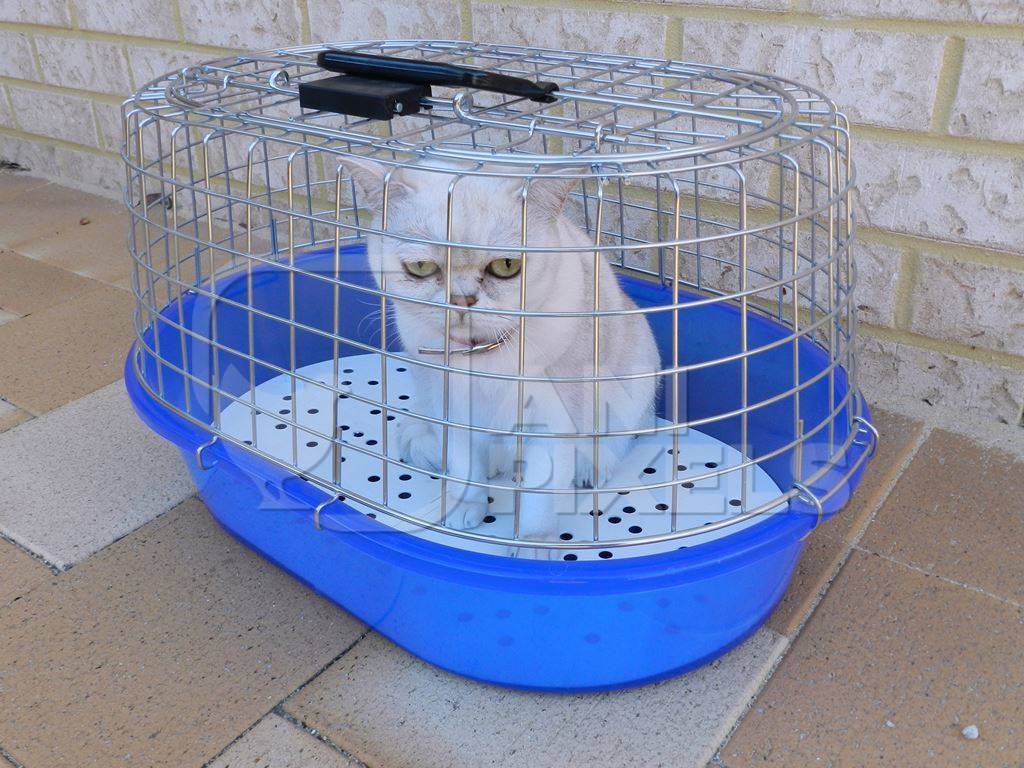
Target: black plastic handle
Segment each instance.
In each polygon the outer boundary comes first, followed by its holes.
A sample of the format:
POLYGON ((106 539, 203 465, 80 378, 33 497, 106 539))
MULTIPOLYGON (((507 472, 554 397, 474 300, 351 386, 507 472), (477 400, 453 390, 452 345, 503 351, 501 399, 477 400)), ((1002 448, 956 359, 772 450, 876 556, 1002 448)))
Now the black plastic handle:
POLYGON ((556 100, 553 92, 557 90, 557 84, 552 82, 536 82, 522 78, 493 73, 474 68, 438 62, 337 50, 322 51, 316 60, 320 67, 331 71, 368 78, 424 85, 433 85, 474 88, 527 98, 539 102, 552 102, 556 100))

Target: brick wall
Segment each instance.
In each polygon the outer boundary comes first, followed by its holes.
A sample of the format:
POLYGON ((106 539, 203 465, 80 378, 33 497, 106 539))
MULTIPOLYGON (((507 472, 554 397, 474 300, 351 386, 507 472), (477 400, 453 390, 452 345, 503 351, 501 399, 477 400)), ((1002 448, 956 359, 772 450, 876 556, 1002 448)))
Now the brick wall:
POLYGON ((961 410, 983 419, 1021 424, 1024 399, 1024 3, 1019 0, 746 0, 638 2, 527 0, 497 4, 469 0, 141 0, 0 0, 0 157, 71 184, 117 194, 122 176, 117 155, 120 98, 168 69, 244 47, 257 48, 319 40, 420 37, 462 38, 667 56, 768 70, 808 82, 831 94, 854 121, 861 237, 856 257, 860 268, 865 389, 879 398, 903 397, 961 410))

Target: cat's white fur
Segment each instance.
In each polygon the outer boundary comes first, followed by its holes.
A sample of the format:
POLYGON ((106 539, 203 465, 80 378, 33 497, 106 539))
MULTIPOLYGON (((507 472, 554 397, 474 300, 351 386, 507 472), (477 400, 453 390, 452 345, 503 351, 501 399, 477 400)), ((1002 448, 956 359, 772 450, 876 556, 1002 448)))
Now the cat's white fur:
MULTIPOLYGON (((519 309, 521 275, 503 280, 484 271, 490 261, 519 253, 481 248, 452 248, 451 295, 455 304, 467 304, 465 297, 476 297, 475 307, 456 306, 451 315, 451 349, 504 339, 497 349, 467 355, 451 354, 449 364, 468 373, 449 373, 448 421, 479 427, 517 429, 517 381, 486 378, 478 373, 518 374, 519 366, 519 319, 515 316, 474 312, 479 309, 519 309)), ((558 378, 594 375, 594 318, 585 317, 529 317, 525 324, 525 374, 546 379, 523 384, 525 429, 539 433, 586 433, 594 431, 594 384, 556 382, 558 378)), ((533 311, 586 312, 594 311, 594 260, 591 236, 566 216, 565 206, 574 181, 539 176, 529 184, 527 214, 528 246, 578 247, 576 252, 529 253, 526 260, 526 308, 533 311)), ((453 186, 451 241, 481 245, 520 245, 523 181, 466 175, 453 186)), ((432 165, 447 172, 428 171, 417 166, 396 169, 388 185, 388 232, 445 241, 448 190, 460 167, 432 165)), ((389 294, 445 302, 445 248, 372 235, 368 239, 368 260, 379 283, 383 275, 389 294), (404 270, 402 261, 434 261, 441 267, 433 277, 415 279, 404 270)), ((592 439, 567 439, 537 436, 523 439, 522 488, 588 488, 594 479, 592 439)), ((650 327, 641 313, 600 319, 598 376, 618 376, 659 371, 659 357, 650 327)), ((457 428, 449 430, 447 475, 485 484, 493 477, 514 478, 515 440, 457 428)), ((636 429, 653 423, 657 379, 648 377, 601 382, 598 397, 600 431, 636 429)), ((421 354, 420 349, 444 347, 444 309, 392 299, 392 313, 404 350, 414 358, 437 365, 444 361, 441 355, 421 354)), ((572 514, 576 502, 571 494, 522 493, 520 533, 524 539, 545 540, 557 535, 557 514, 572 514)), ((423 420, 402 418, 399 436, 401 457, 411 465, 436 471, 442 468, 440 431, 423 420)), ((447 523, 466 530, 480 524, 488 509, 487 488, 448 482, 447 523)), ((358 188, 360 206, 375 211, 374 228, 380 229, 383 179, 387 166, 356 158, 345 161, 358 188)), ((439 418, 444 414, 442 373, 434 369, 414 365, 414 383, 425 414, 439 418)), ((597 260, 600 310, 634 309, 603 255, 597 260)), ((599 439, 597 483, 599 488, 634 442, 628 437, 599 439)), ((551 549, 527 548, 519 554, 546 558, 551 549)))

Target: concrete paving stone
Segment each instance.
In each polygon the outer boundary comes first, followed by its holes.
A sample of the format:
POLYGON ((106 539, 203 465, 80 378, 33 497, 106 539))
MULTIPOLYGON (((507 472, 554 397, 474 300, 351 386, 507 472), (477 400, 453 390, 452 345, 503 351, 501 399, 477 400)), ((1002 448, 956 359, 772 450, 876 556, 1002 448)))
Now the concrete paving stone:
POLYGON ((23 243, 18 246, 19 252, 43 262, 77 274, 110 284, 119 284, 125 280, 132 270, 133 263, 127 248, 129 214, 125 211, 105 214, 90 219, 88 225, 82 225, 23 243))
POLYGON ((4 432, 31 418, 30 414, 5 401, 0 398, 0 432, 4 432))
POLYGON ((193 493, 193 486, 176 449, 145 427, 131 408, 120 380, 96 392, 0 436, 0 532, 61 568, 78 562, 169 509, 193 493))
POLYGON ((99 287, 98 283, 12 251, 0 250, 0 272, 3 276, 0 286, 0 309, 18 316, 24 316, 50 307, 99 287))
POLYGON ((998 450, 986 448, 968 438, 943 430, 933 431, 867 529, 861 543, 863 547, 933 573, 1013 601, 1024 604, 1024 461, 998 450))
POLYGON ((354 642, 364 630, 362 625, 241 545, 219 527, 199 500, 190 499, 168 514, 114 544, 45 587, 39 587, 0 612, 0 683, 0 747, 25 766, 184 768, 204 765, 224 750, 242 732, 354 642))
POLYGON ((207 767, 214 768, 360 768, 360 763, 318 739, 282 717, 272 714, 264 718, 207 767))
POLYGON ((0 171, 0 202, 17 201, 22 195, 51 183, 45 179, 29 175, 25 172, 7 171, 0 171))
MULTIPOLYGON (((25 188, 6 200, 6 204, 0 209, 0 247, 16 249, 27 242, 60 233, 76 233, 88 226, 79 223, 83 218, 91 220, 101 215, 118 213, 123 206, 115 201, 55 184, 43 184, 25 188)), ((32 178, 13 175, 13 178, 32 178)), ((0 181, 0 187, 7 186, 0 181)))
POLYGON ((669 766, 704 765, 760 686, 786 642, 771 630, 761 630, 733 652, 701 669, 669 681, 632 690, 585 695, 553 695, 515 691, 472 682, 421 662, 375 633, 369 636, 283 705, 287 712, 369 766, 424 768, 465 766, 552 767, 589 765, 614 766, 669 766))
POLYGON ((877 509, 899 469, 906 460, 909 452, 915 448, 923 427, 920 421, 875 407, 872 411, 873 422, 880 433, 879 446, 853 497, 843 510, 810 534, 788 590, 767 625, 784 635, 792 636, 814 605, 817 598, 850 548, 869 516, 877 509))
POLYGON ((1019 608, 859 550, 851 554, 840 575, 720 754, 720 762, 729 768, 815 766, 930 768, 956 766, 1015 768, 1024 762, 1024 629, 1019 608), (961 735, 961 728, 976 724, 981 738, 970 742, 961 735))
POLYGON ((37 586, 55 577, 53 572, 40 561, 26 553, 10 542, 0 539, 0 608, 22 597, 37 586))
POLYGON ((47 412, 90 393, 121 378, 125 356, 134 337, 133 321, 134 299, 127 291, 100 285, 92 291, 15 321, 0 326, 0 397, 36 415, 47 412))

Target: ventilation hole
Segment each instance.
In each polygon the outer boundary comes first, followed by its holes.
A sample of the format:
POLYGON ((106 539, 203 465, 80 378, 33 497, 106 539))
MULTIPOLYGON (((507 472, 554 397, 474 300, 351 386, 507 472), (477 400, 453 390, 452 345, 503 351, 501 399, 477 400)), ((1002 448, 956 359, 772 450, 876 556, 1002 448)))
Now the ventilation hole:
POLYGON ((348 424, 344 424, 340 426, 339 431, 343 432, 347 431, 351 428, 348 424))
POLYGON ((399 372, 405 372, 407 369, 404 367, 399 367, 395 369, 399 372))
POLYGON ((343 495, 339 495, 336 499, 340 502, 344 502, 346 499, 347 498, 343 495))
POLYGON ((687 489, 691 489, 695 487, 693 482, 683 482, 682 487, 687 489))
POLYGON ((737 507, 741 506, 741 501, 738 499, 729 499, 729 504, 734 507, 737 507))
POLYGON ((371 446, 372 446, 376 445, 378 441, 373 439, 366 441, 366 445, 371 446))
POLYGON ((319 410, 315 408, 310 408, 312 409, 308 409, 307 413, 313 415, 311 414, 316 414, 320 411, 319 410))
POLYGON ((678 464, 680 465, 677 465, 677 470, 681 472, 685 471, 687 470, 687 466, 682 464, 678 464))
POLYGON ((368 380, 367 384, 373 386, 378 384, 380 383, 376 380, 368 380))
POLYGON ((560 539, 564 541, 568 541, 573 539, 573 535, 569 532, 564 532, 560 534, 560 539))
POLYGON ((306 447, 310 447, 311 448, 316 447, 320 444, 316 441, 310 441, 306 443, 306 447))
POLYGON ((715 462, 706 462, 704 467, 711 468, 716 468, 719 464, 715 462))
POLYGON ((665 511, 669 509, 669 505, 664 503, 660 503, 655 505, 655 509, 659 511, 665 511))
POLYGON ((347 460, 346 457, 341 457, 340 460, 340 462, 345 462, 347 460))
POLYGON ((367 512, 367 517, 371 518, 372 519, 376 519, 376 514, 372 512, 368 513, 367 512))
POLYGON ((339 394, 338 397, 340 399, 348 399, 348 395, 343 394, 339 394))
POLYGON ((411 498, 412 494, 409 492, 402 492, 397 495, 401 499, 406 499, 411 498))
POLYGON ((374 409, 370 411, 371 416, 372 415, 378 415, 382 412, 381 411, 380 409, 374 409))
POLYGON ((349 386, 352 384, 351 380, 345 380, 341 382, 341 385, 345 386, 349 386))
POLYGON ((599 557, 603 559, 609 559, 613 557, 613 556, 612 552, 606 550, 604 551, 599 552, 599 557))
POLYGON ((486 515, 483 519, 484 524, 485 523, 492 523, 496 520, 495 516, 491 515, 486 515))
POLYGON ((633 525, 628 528, 628 532, 635 534, 641 533, 643 530, 641 526, 637 525, 633 525))
POLYGON ((620 491, 619 490, 618 495, 629 495, 630 492, 628 491, 620 491))
POLYGON ((249 440, 244 440, 244 444, 249 445, 253 445, 253 441, 249 440))
POLYGON ((674 449, 667 449, 667 451, 666 451, 668 455, 674 455, 674 449))
POLYGON ((380 477, 376 475, 371 475, 367 478, 369 482, 378 482, 380 479, 380 477))
POLYGON ((345 368, 342 372, 346 374, 350 374, 354 372, 354 369, 349 368, 345 368))
POLYGON ((490 496, 488 496, 487 499, 488 504, 490 504, 494 503, 494 498, 490 496))
POLYGON ((626 506, 622 508, 622 512, 627 514, 631 514, 635 512, 635 507, 631 506, 626 506))
POLYGON ((434 480, 438 480, 439 478, 439 476, 431 475, 429 475, 430 479, 434 480))
POLYGON ((278 423, 280 424, 275 425, 275 429, 281 430, 287 428, 287 425, 282 423, 278 423))
POLYGON ((617 524, 621 522, 621 518, 617 516, 613 516, 608 518, 608 522, 613 524, 617 524))
POLYGON ((284 415, 286 415, 290 413, 290 409, 281 409, 280 411, 279 409, 279 414, 284 415))
POLYGON ((352 433, 354 437, 363 437, 364 433, 361 431, 356 431, 352 433))
POLYGON ((401 400, 408 400, 410 396, 402 394, 404 395, 399 395, 398 399, 401 400))
POLYGON ((567 554, 563 556, 563 560, 568 561, 575 561, 578 559, 577 555, 570 553, 567 554))
POLYGON ((644 473, 649 475, 652 474, 656 473, 656 469, 652 467, 646 467, 643 471, 644 473))
POLYGON ((403 481, 407 481, 411 479, 411 475, 407 473, 405 473, 399 476, 399 480, 403 481))
POLYGON ((285 395, 281 398, 286 401, 290 401, 292 399, 291 395, 285 395))
MULTIPOLYGON (((596 513, 598 517, 602 516, 604 514, 603 510, 598 509, 596 513)), ((590 510, 588 514, 592 517, 596 515, 595 514, 594 510, 590 510)))
POLYGON ((390 422, 395 420, 397 418, 393 415, 388 415, 386 418, 386 420, 390 422))

